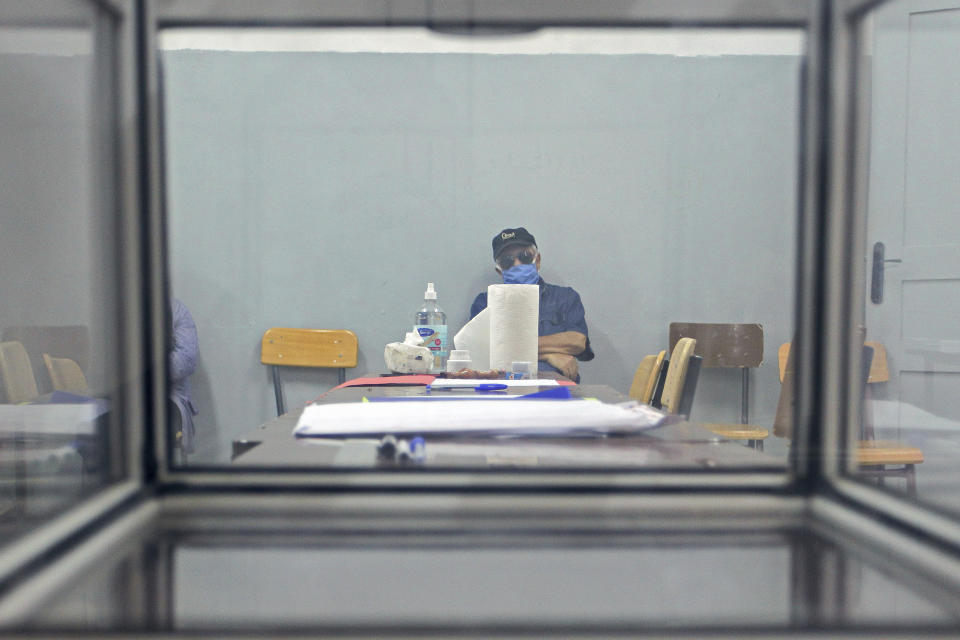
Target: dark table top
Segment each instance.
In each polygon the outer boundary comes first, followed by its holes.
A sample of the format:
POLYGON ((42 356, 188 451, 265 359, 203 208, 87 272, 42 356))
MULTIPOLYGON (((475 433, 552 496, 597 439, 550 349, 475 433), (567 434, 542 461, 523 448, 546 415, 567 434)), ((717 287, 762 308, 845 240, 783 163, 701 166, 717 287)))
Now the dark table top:
MULTIPOLYGON (((785 462, 748 448, 739 443, 725 440, 695 423, 681 422, 658 427, 630 436, 586 437, 461 437, 439 436, 427 438, 425 466, 451 468, 583 467, 608 469, 620 467, 727 468, 785 467, 785 462)), ((376 460, 376 439, 295 438, 292 434, 303 408, 298 408, 263 424, 233 441, 234 465, 261 467, 368 467, 385 464, 376 460)), ((316 399, 318 403, 358 402, 365 396, 414 396, 427 394, 423 386, 370 387, 337 388, 316 399)), ((570 387, 573 395, 613 403, 629 401, 628 397, 606 385, 580 385, 570 387)), ((510 389, 509 393, 527 393, 537 388, 519 387, 510 389)), ((444 392, 471 395, 473 390, 444 392)))

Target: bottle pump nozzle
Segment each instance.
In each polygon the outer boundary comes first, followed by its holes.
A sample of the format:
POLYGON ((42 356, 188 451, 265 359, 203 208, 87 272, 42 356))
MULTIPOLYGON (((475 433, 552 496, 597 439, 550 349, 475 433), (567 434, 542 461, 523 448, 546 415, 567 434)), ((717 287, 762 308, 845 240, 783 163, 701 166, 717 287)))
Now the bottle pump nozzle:
POLYGON ((437 300, 437 294, 434 288, 434 283, 431 282, 427 284, 427 289, 424 298, 431 300, 437 300))

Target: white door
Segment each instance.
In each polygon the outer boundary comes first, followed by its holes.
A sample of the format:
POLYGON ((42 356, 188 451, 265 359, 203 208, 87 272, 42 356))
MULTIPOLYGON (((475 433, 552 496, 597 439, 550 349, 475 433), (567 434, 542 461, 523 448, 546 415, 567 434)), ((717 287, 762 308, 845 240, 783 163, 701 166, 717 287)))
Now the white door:
POLYGON ((875 421, 883 436, 903 439, 918 445, 932 433, 960 436, 960 0, 896 0, 877 10, 872 44, 873 56, 868 214, 867 294, 865 313, 868 340, 883 342, 889 352, 890 382, 870 387, 874 397, 887 401, 875 404, 875 421), (901 260, 884 264, 882 299, 871 300, 871 270, 875 243, 884 243, 886 259, 901 260))

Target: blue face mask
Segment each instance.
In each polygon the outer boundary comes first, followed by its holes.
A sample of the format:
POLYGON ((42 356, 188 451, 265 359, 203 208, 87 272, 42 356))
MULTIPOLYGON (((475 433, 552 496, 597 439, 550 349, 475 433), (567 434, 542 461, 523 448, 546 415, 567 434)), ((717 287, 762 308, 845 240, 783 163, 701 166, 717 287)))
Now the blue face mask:
POLYGON ((504 284, 537 284, 539 280, 539 274, 535 264, 520 264, 512 267, 502 272, 504 284))

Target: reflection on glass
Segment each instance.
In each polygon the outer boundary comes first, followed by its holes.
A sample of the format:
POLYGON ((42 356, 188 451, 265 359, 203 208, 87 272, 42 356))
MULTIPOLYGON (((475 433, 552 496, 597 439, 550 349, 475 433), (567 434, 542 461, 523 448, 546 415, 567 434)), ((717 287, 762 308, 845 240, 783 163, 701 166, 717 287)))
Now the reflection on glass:
POLYGON ((368 629, 456 628, 496 625, 498 629, 584 627, 600 629, 707 628, 821 629, 857 625, 891 630, 912 625, 947 626, 955 624, 958 609, 957 594, 900 566, 892 569, 888 557, 870 557, 863 544, 824 537, 806 528, 700 533, 657 531, 601 537, 555 530, 514 533, 499 531, 421 534, 410 531, 310 531, 309 535, 242 531, 228 532, 166 532, 150 534, 115 550, 50 602, 38 606, 23 622, 26 627, 86 630, 154 630, 349 629, 353 632, 368 629))
POLYGON ((92 5, 78 3, 58 15, 55 5, 38 3, 0 7, 0 218, 0 435, 0 540, 8 541, 35 524, 69 507, 115 478, 121 461, 108 458, 108 444, 117 445, 110 434, 117 378, 117 316, 115 246, 114 116, 115 77, 110 54, 113 36, 106 17, 92 5), (37 24, 30 23, 29 11, 37 11, 37 24))
MULTIPOLYGON (((180 29, 161 33, 169 242, 173 295, 190 308, 199 336, 199 358, 191 380, 195 447, 185 462, 248 465, 365 466, 376 463, 376 452, 358 453, 338 442, 310 448, 290 436, 302 406, 338 384, 336 368, 349 378, 386 373, 384 345, 403 342, 430 282, 447 317, 448 340, 468 323, 489 285, 507 282, 548 283, 559 293, 551 299, 541 283, 538 326, 541 377, 580 377, 580 395, 616 401, 662 399, 672 413, 688 414, 704 427, 658 430, 631 452, 599 453, 625 443, 582 442, 559 456, 573 466, 782 467, 790 440, 771 433, 780 394, 776 349, 791 338, 803 33, 785 30, 547 29, 525 34, 469 37, 400 29, 180 29), (347 343, 329 343, 324 368, 268 366, 266 330, 278 327, 351 330, 360 343, 355 366, 347 343), (534 261, 498 266, 495 238, 521 227, 535 240, 504 249, 537 248, 534 261), (699 346, 674 357, 672 323, 725 325, 698 333, 699 346), (668 369, 650 362, 663 350, 678 384, 671 392, 668 369)), ((427 438, 426 464, 517 466, 560 464, 534 447, 512 452, 477 448, 457 459, 427 438)), ((364 394, 336 391, 324 400, 359 401, 364 394)))
POLYGON ((960 308, 960 219, 956 214, 960 185, 955 169, 960 158, 960 134, 955 124, 960 113, 960 81, 947 62, 960 53, 960 4, 948 2, 934 3, 921 9, 909 3, 890 2, 873 12, 862 26, 864 68, 861 97, 866 106, 869 147, 866 177, 866 281, 863 287, 865 342, 865 403, 857 457, 860 473, 870 480, 955 510, 959 507, 956 470, 960 457, 960 335, 957 313, 960 308))

